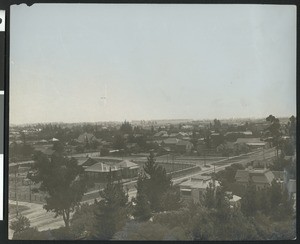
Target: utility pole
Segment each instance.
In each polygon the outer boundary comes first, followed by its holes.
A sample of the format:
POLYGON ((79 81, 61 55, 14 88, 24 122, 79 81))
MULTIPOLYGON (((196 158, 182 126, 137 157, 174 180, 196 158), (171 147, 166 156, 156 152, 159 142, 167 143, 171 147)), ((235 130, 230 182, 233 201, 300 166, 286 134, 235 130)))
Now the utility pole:
POLYGON ((174 161, 175 155, 173 153, 172 158, 172 167, 174 173, 174 161))
POLYGON ((28 178, 29 175, 31 175, 29 171, 27 175, 27 178, 29 181, 28 180, 29 188, 29 200, 30 204, 32 200, 31 191, 32 189, 31 188, 32 182, 30 178, 28 178))
POLYGON ((18 205, 17 190, 17 182, 18 168, 18 163, 15 170, 15 193, 16 207, 16 215, 18 218, 18 213, 19 213, 18 209, 18 205))

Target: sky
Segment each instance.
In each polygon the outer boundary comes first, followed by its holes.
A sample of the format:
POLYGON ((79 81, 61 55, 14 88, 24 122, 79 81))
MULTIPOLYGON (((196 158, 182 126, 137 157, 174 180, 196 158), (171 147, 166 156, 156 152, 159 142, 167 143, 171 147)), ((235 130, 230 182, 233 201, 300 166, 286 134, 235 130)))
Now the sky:
POLYGON ((284 5, 207 5, 103 4, 35 4, 30 7, 22 4, 11 6, 10 43, 10 124, 17 124, 47 122, 84 122, 168 119, 189 119, 262 118, 272 114, 277 117, 296 115, 296 7, 284 5))

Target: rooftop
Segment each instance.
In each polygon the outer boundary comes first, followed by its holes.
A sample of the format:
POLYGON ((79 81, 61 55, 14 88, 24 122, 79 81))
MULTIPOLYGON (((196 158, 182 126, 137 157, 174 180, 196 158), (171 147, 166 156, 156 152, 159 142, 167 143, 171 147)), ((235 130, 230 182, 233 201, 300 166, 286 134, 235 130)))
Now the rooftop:
POLYGON ((128 168, 132 169, 135 168, 139 168, 139 165, 132 162, 128 160, 124 160, 117 164, 118 167, 123 168, 128 168))
POLYGON ((85 169, 86 172, 109 172, 110 170, 112 171, 116 171, 121 170, 115 166, 110 166, 100 162, 88 167, 88 168, 85 169))
POLYGON ((275 177, 273 173, 273 172, 268 169, 247 169, 243 170, 237 170, 235 177, 236 181, 238 182, 242 182, 244 183, 249 182, 250 178, 254 183, 264 183, 271 184, 275 177))
MULTIPOLYGON (((205 188, 209 187, 210 183, 213 184, 213 181, 210 176, 196 176, 198 177, 193 177, 188 180, 183 182, 180 185, 179 183, 180 188, 199 189, 207 189, 205 188)), ((215 186, 219 186, 220 185, 218 181, 215 181, 215 186)))

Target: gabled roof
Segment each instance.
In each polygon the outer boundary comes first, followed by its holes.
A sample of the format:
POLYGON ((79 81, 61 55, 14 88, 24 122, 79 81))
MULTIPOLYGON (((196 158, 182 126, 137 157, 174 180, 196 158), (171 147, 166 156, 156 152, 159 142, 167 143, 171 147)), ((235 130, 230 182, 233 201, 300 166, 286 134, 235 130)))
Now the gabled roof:
MULTIPOLYGON (((179 184, 181 190, 184 189, 188 188, 191 189, 206 189, 210 184, 211 182, 213 185, 213 181, 210 176, 209 178, 211 179, 207 179, 205 178, 201 179, 201 177, 197 178, 193 177, 187 181, 185 181, 179 184)), ((218 181, 215 181, 215 186, 219 186, 220 185, 218 181)))
POLYGON ((128 160, 124 160, 117 164, 118 167, 123 168, 128 168, 132 169, 135 168, 139 168, 139 165, 132 162, 128 160))
POLYGON ((247 169, 243 170, 237 170, 235 177, 236 181, 239 182, 244 183, 249 182, 250 178, 253 182, 254 183, 258 183, 271 184, 274 179, 275 178, 273 172, 268 169, 247 169))
POLYGON ((91 166, 97 163, 97 161, 95 159, 89 158, 87 159, 86 159, 84 163, 83 162, 82 166, 87 167, 91 166))
POLYGON ((78 141, 83 142, 87 141, 96 140, 96 138, 93 134, 85 132, 86 133, 81 134, 78 138, 78 141))
POLYGON ((82 165, 90 158, 84 157, 80 158, 76 158, 76 159, 78 163, 78 165, 82 165))
POLYGON ((114 166, 110 166, 106 164, 99 162, 101 163, 97 163, 85 169, 86 172, 109 172, 110 170, 113 171, 117 171, 121 169, 118 169, 118 168, 114 166))

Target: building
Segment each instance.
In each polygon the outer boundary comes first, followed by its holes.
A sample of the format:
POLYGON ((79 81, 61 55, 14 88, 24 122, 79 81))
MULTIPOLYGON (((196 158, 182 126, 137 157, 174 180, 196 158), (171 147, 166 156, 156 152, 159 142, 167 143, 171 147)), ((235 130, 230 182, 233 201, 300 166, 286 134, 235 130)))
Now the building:
POLYGON ((121 169, 115 166, 111 166, 100 162, 95 164, 94 164, 86 168, 85 169, 85 173, 89 179, 90 179, 96 182, 106 182, 110 172, 112 176, 112 178, 116 180, 121 178, 121 169))
POLYGON ((179 140, 176 145, 176 148, 178 152, 185 153, 190 153, 193 147, 193 144, 191 142, 183 140, 179 140))
POLYGON ((271 186, 273 180, 276 179, 273 172, 268 169, 254 169, 248 168, 244 170, 237 170, 235 177, 236 182, 246 187, 249 183, 250 181, 255 185, 257 190, 267 187, 271 186))
POLYGON ((168 138, 163 141, 163 147, 171 148, 170 149, 170 150, 182 153, 190 153, 193 147, 193 144, 191 142, 175 138, 168 138))
POLYGON ((122 161, 115 166, 117 167, 121 170, 121 174, 123 179, 134 178, 138 176, 139 168, 140 168, 139 165, 128 160, 124 160, 122 161))
POLYGON ((97 140, 97 139, 93 134, 85 132, 86 133, 81 134, 78 138, 78 140, 77 138, 78 142, 83 143, 89 143, 97 140))
POLYGON ((235 144, 240 145, 247 145, 250 149, 267 148, 268 148, 268 143, 264 141, 261 141, 260 138, 237 138, 236 142, 235 143, 235 144))
POLYGON ((198 203, 203 197, 206 192, 207 187, 211 185, 215 185, 216 187, 220 185, 219 182, 212 179, 211 176, 203 176, 199 175, 191 178, 188 180, 179 184, 181 198, 186 201, 193 201, 194 203, 198 203))

